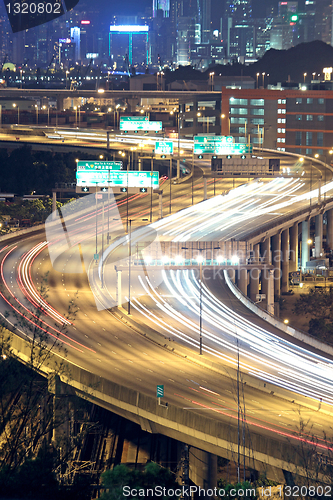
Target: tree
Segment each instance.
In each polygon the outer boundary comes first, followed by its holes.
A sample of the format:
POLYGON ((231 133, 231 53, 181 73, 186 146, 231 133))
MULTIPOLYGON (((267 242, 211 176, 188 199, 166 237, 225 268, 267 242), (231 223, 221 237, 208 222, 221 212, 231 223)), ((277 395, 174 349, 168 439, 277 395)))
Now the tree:
MULTIPOLYGON (((149 462, 145 467, 144 471, 133 470, 122 464, 118 465, 111 470, 106 471, 102 475, 102 484, 106 491, 101 495, 101 500, 124 500, 123 489, 126 486, 133 490, 147 489, 148 488, 153 489, 157 486, 168 489, 174 490, 180 488, 179 484, 176 481, 174 476, 169 470, 164 468, 153 462, 149 462)), ((169 497, 165 495, 158 498, 168 499, 169 497)), ((174 496, 169 498, 175 498, 174 496)))
MULTIPOLYGON (((57 396, 57 388, 52 394, 52 388, 59 384, 60 377, 70 379, 70 372, 66 362, 66 350, 61 341, 61 333, 66 333, 66 325, 57 325, 58 334, 53 330, 49 336, 49 330, 43 320, 43 312, 41 307, 23 309, 15 304, 18 313, 9 315, 18 336, 24 331, 26 340, 22 340, 21 351, 24 361, 16 353, 14 334, 6 328, 5 321, 0 327, 0 480, 1 488, 0 495, 21 497, 22 493, 33 498, 65 499, 70 492, 70 498, 75 498, 73 491, 78 491, 78 499, 90 498, 87 483, 81 491, 78 485, 72 486, 68 479, 71 474, 68 462, 74 449, 79 446, 86 433, 90 431, 89 423, 81 433, 67 437, 61 432, 57 433, 67 421, 70 406, 74 413, 75 405, 85 406, 86 402, 66 393, 63 398, 57 396), (52 374, 48 379, 41 375, 46 371, 52 374)), ((73 322, 77 309, 75 300, 70 300, 65 318, 73 322)), ((39 291, 42 298, 46 301, 47 295, 46 277, 39 291)))
POLYGON ((309 322, 309 333, 323 340, 327 340, 332 339, 333 329, 333 287, 329 287, 328 289, 324 288, 311 288, 308 294, 301 294, 299 299, 297 299, 293 312, 297 315, 310 316, 312 317, 309 322))

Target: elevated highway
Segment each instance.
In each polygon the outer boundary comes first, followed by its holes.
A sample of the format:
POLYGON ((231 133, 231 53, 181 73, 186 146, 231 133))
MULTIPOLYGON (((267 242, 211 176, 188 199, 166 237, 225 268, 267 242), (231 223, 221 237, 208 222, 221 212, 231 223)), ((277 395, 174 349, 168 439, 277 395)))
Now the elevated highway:
MULTIPOLYGON (((43 305, 43 318, 53 336, 56 323, 61 324, 70 298, 78 291, 79 312, 73 324, 68 324, 66 336, 59 337, 68 351, 68 360, 72 365, 69 383, 92 400, 138 423, 148 432, 160 432, 212 453, 236 460, 238 452, 245 455, 247 465, 267 472, 270 477, 279 477, 277 470, 302 470, 305 466, 298 454, 300 445, 315 450, 315 457, 331 454, 331 447, 323 433, 329 433, 332 410, 332 357, 325 352, 326 346, 311 347, 303 342, 295 342, 275 327, 260 320, 237 301, 221 280, 211 279, 208 271, 204 273, 205 284, 201 285, 197 275, 189 270, 199 267, 194 254, 182 256, 191 263, 178 262, 179 271, 164 270, 165 280, 149 290, 149 283, 133 277, 131 316, 127 315, 124 308, 104 309, 98 311, 87 275, 77 273, 74 249, 70 248, 60 259, 57 272, 50 264, 49 252, 40 235, 32 235, 17 242, 4 242, 2 249, 1 277, 5 287, 1 307, 2 315, 14 304, 26 307, 24 314, 32 321, 32 303, 39 303, 38 290, 45 272, 49 272, 49 297, 43 305), (164 384, 167 407, 158 405, 155 392, 157 384, 164 384), (299 433, 300 419, 309 419, 313 425, 305 435, 299 433), (203 355, 199 354, 198 347, 200 315, 202 319, 203 355), (239 424, 244 428, 244 440, 239 441, 239 424)), ((286 178, 276 179, 270 183, 255 182, 249 187, 242 187, 226 196, 220 196, 156 222, 151 226, 158 234, 161 242, 178 245, 172 258, 184 247, 184 252, 214 242, 223 256, 228 242, 245 242, 256 226, 263 236, 267 226, 276 224, 284 217, 296 217, 305 210, 317 210, 331 207, 330 197, 333 186, 320 187, 318 178, 310 187, 308 174, 296 178, 291 174, 286 178)), ((130 216, 133 220, 133 230, 141 224, 140 216, 148 208, 143 198, 136 198, 130 202, 130 216)), ((96 211, 84 215, 86 232, 81 237, 82 245, 95 225, 96 211)), ((25 355, 24 332, 17 331, 16 350, 25 355)), ((115 295, 111 270, 105 284, 110 296, 115 295)), ((113 238, 119 235, 119 245, 123 236, 116 223, 112 222, 113 238)), ((98 283, 99 267, 91 261, 91 270, 98 283)), ((124 266, 122 290, 127 290, 129 285, 124 266)), ((149 263, 151 275, 158 272, 158 264, 149 263)), ((112 269, 115 263, 109 263, 105 255, 105 270, 112 269)), ((307 159, 303 168, 306 174, 312 167, 307 159)), ((286 156, 291 168, 296 161, 286 156)), ((14 323, 11 313, 8 321, 14 323)))

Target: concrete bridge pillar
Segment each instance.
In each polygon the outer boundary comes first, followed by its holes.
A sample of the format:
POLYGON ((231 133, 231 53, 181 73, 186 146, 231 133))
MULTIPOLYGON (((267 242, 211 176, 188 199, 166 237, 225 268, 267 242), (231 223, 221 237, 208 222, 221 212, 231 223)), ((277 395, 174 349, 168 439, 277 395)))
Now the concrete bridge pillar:
POLYGON ((61 111, 63 110, 64 102, 64 98, 58 95, 57 98, 57 110, 61 111))
POLYGON ((303 273, 306 267, 306 263, 310 260, 310 247, 308 241, 310 237, 309 225, 309 221, 307 219, 306 221, 302 221, 302 237, 301 258, 301 266, 303 273))
MULTIPOLYGON (((270 270, 264 267, 261 271, 261 293, 267 297, 262 301, 262 306, 268 310, 269 298, 270 271, 270 270)), ((271 265, 271 251, 270 246, 271 240, 269 236, 262 242, 261 247, 261 260, 263 264, 267 265, 271 265)), ((274 294, 272 294, 272 299, 274 304, 274 294)), ((271 278, 273 284, 273 275, 271 278)))
POLYGON ((319 259, 322 255, 323 251, 323 214, 319 214, 315 216, 315 257, 319 259))
POLYGON ((139 106, 140 100, 140 98, 129 98, 127 99, 126 100, 127 104, 129 113, 130 112, 136 112, 136 108, 138 104, 139 106))
POLYGON ((234 284, 236 280, 236 270, 234 269, 228 269, 228 274, 230 279, 234 284))
POLYGON ((281 284, 281 292, 284 293, 288 292, 289 288, 289 228, 282 231, 281 238, 282 251, 281 254, 282 261, 281 264, 282 275, 281 284))
POLYGON ((326 239, 328 247, 332 250, 333 250, 333 209, 331 209, 327 211, 327 232, 326 239))
MULTIPOLYGON (((254 268, 250 270, 250 297, 253 302, 256 302, 256 297, 258 293, 259 295, 259 284, 260 270, 256 268, 254 268)), ((253 263, 258 264, 259 264, 260 260, 260 244, 258 243, 253 246, 253 263)))
POLYGON ((271 240, 270 242, 270 237, 267 237, 261 244, 261 250, 260 255, 261 253, 261 259, 262 263, 267 264, 267 265, 271 264, 271 251, 270 246, 271 240))
POLYGON ((290 250, 289 271, 293 272, 298 270, 298 223, 296 222, 290 229, 290 250))
POLYGON ((274 267, 274 297, 275 299, 280 296, 280 292, 281 270, 281 234, 279 233, 272 237, 272 263, 274 267))
POLYGON ((217 456, 199 449, 195 448, 191 446, 189 449, 189 477, 194 484, 201 487, 201 488, 208 489, 217 487, 217 456))
POLYGON ((238 287, 243 294, 246 295, 247 295, 247 290, 248 280, 247 273, 247 269, 240 269, 238 272, 238 287))

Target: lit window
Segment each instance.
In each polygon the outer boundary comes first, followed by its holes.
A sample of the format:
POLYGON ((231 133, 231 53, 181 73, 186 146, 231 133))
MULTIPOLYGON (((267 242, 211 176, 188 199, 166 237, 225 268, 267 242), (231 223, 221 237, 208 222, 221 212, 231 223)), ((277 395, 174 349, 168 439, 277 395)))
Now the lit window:
POLYGON ((313 121, 313 115, 306 115, 306 120, 309 121, 313 121))
POLYGON ((318 121, 322 121, 320 122, 324 121, 324 115, 318 115, 317 117, 318 121))

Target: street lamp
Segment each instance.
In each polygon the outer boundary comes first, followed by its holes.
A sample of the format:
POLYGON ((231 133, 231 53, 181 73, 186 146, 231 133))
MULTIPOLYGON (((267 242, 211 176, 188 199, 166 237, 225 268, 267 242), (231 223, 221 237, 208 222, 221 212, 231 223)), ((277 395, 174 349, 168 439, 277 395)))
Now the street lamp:
POLYGON ((67 81, 69 72, 70 71, 66 70, 66 91, 67 89, 67 81))
POLYGON ((36 125, 38 125, 38 106, 39 105, 35 104, 36 112, 36 125))
POLYGON ((257 90, 259 87, 259 83, 258 82, 260 73, 258 71, 256 74, 256 84, 257 90))
MULTIPOLYGON (((196 260, 199 264, 199 270, 200 268, 199 276, 200 284, 199 313, 199 354, 202 355, 202 264, 204 259, 203 259, 202 255, 199 255, 196 260)), ((199 249, 200 252, 203 249, 199 249)))
POLYGON ((180 176, 180 125, 181 115, 181 111, 178 111, 178 150, 177 167, 177 178, 181 177, 180 176))
POLYGON ((305 78, 306 80, 307 73, 305 73, 307 72, 303 73, 304 82, 305 84, 305 78))
POLYGON ((129 270, 128 274, 129 278, 128 287, 128 315, 130 315, 131 307, 131 292, 130 288, 131 284, 131 225, 132 219, 129 219, 129 239, 128 237, 129 245, 129 270))
POLYGON ((17 122, 19 125, 19 105, 18 107, 16 103, 13 103, 13 107, 16 108, 17 106, 17 122))
POLYGON ((75 127, 77 127, 77 108, 78 107, 74 106, 75 114, 75 127))
POLYGON ((264 82, 265 72, 262 72, 262 77, 263 87, 264 89, 264 82))

